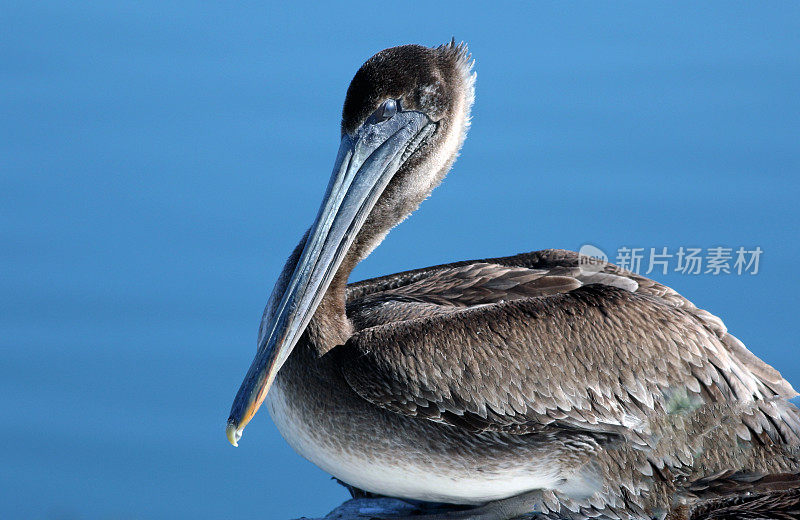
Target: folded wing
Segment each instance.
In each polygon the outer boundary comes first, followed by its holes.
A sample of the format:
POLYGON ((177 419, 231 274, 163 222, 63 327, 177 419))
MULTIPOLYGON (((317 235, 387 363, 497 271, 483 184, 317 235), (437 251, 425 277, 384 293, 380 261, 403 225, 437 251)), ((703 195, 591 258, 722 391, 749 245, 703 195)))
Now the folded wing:
POLYGON ((553 426, 622 435, 638 443, 648 443, 648 417, 656 412, 723 400, 753 400, 797 395, 788 383, 728 333, 719 319, 699 309, 671 289, 608 264, 593 272, 580 269, 577 254, 563 251, 545 251, 505 258, 463 263, 415 271, 352 285, 347 310, 359 330, 345 345, 336 348, 335 355, 345 358, 342 364, 346 380, 361 397, 394 412, 481 431, 530 432, 553 426))

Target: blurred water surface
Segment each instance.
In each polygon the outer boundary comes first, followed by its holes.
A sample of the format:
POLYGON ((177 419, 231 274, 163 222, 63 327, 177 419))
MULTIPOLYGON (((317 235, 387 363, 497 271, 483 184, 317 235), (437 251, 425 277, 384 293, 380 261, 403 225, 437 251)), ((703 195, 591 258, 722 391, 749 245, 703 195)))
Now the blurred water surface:
POLYGON ((588 241, 612 253, 617 247, 761 247, 764 251, 757 276, 655 276, 718 315, 754 351, 800 385, 796 330, 800 149, 800 9, 796 3, 744 4, 542 4, 527 8, 456 3, 328 6, 248 2, 5 2, 0 15, 0 367, 0 517, 34 519, 283 519, 325 513, 346 496, 325 474, 292 452, 263 412, 253 422, 239 449, 230 448, 222 434, 230 403, 253 354, 260 312, 283 261, 313 218, 337 150, 341 104, 350 78, 365 59, 382 48, 411 41, 433 46, 454 37, 467 40, 477 60, 477 95, 472 132, 452 175, 415 216, 398 228, 354 275, 358 279, 426 265, 553 247, 576 249, 588 241))

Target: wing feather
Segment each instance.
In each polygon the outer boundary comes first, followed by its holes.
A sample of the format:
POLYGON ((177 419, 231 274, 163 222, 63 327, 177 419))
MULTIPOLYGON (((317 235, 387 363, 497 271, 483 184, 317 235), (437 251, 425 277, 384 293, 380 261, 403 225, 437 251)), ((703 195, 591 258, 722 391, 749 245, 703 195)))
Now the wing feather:
MULTIPOLYGON (((592 285, 558 295, 517 300, 377 326, 357 332, 337 353, 347 358, 342 364, 347 382, 365 399, 396 412, 483 430, 523 432, 555 423, 561 426, 614 433, 630 430, 645 432, 647 414, 657 409, 666 409, 671 392, 680 389, 700 400, 703 386, 712 383, 722 397, 734 399, 754 399, 748 385, 738 384, 734 360, 725 356, 721 341, 686 311, 665 304, 650 296, 636 294, 613 287, 592 285), (666 363, 667 371, 658 369, 666 363)), ((765 388, 752 383, 758 393, 765 388)))
MULTIPOLYGON (((780 374, 748 351, 716 317, 696 307, 672 289, 607 263, 597 272, 582 272, 575 252, 550 250, 504 258, 460 263, 418 270, 353 284, 348 289, 348 313, 359 331, 344 345, 336 348, 347 382, 362 397, 394 412, 474 429, 524 433, 551 426, 623 435, 637 442, 648 443, 648 415, 688 403, 762 399, 777 395, 784 397, 797 395, 780 374)), ((747 428, 758 434, 766 429, 763 417, 753 417, 747 428)))

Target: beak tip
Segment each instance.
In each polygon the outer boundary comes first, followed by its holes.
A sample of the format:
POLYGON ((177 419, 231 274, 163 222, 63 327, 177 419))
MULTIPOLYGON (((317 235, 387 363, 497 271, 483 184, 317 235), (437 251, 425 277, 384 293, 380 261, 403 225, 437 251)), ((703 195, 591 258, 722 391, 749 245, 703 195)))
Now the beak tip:
POLYGON ((228 440, 233 447, 238 447, 238 441, 241 439, 243 430, 237 428, 233 423, 229 423, 226 428, 226 435, 228 440))

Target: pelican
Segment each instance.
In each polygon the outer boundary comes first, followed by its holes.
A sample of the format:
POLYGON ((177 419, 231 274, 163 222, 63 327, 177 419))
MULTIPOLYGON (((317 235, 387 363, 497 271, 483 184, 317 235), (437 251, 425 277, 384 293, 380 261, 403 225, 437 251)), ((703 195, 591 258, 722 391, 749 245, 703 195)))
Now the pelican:
POLYGON ((665 286, 608 263, 586 263, 578 252, 545 250, 508 257, 465 261, 409 271, 347 285, 351 270, 381 242, 389 230, 413 212, 450 170, 466 137, 474 95, 473 61, 465 45, 452 43, 432 48, 409 44, 380 51, 361 66, 349 86, 343 108, 340 145, 328 186, 316 219, 288 259, 262 315, 256 355, 235 397, 227 424, 227 439, 236 447, 244 429, 264 402, 283 437, 298 453, 355 490, 416 501, 460 505, 422 518, 506 520, 535 511, 565 518, 685 518, 706 501, 791 489, 800 481, 800 411, 788 400, 798 395, 783 377, 728 333, 721 320, 665 286))

